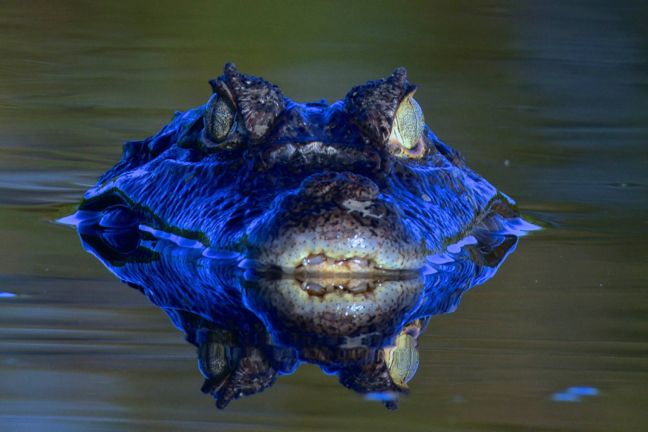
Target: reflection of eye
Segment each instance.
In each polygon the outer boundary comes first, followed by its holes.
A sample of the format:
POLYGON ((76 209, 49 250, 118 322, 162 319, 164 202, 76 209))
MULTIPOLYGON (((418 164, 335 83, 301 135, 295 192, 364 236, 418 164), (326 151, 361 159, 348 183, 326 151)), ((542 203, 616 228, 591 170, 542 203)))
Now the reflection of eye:
POLYGON ((216 142, 219 142, 225 139, 231 129, 235 115, 234 108, 230 102, 220 95, 216 93, 209 99, 204 116, 204 126, 207 137, 216 142))
POLYGON ((419 365, 419 356, 415 338, 408 334, 401 333, 396 339, 394 347, 385 348, 385 357, 389 374, 395 384, 402 388, 407 388, 407 384, 415 375, 419 365))
POLYGON ((424 152, 423 145, 421 138, 424 127, 424 118, 422 110, 420 106, 412 96, 414 95, 409 93, 402 101, 398 107, 392 126, 391 137, 390 135, 389 143, 406 155, 412 157, 418 157, 422 156, 424 152))

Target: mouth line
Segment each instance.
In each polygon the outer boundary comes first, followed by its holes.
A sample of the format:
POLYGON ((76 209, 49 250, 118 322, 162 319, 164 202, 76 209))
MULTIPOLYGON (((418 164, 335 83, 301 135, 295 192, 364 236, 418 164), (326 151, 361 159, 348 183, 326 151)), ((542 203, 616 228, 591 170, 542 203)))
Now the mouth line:
POLYGON ((295 279, 303 291, 312 296, 322 297, 328 295, 349 293, 353 295, 359 295, 368 294, 372 292, 383 284, 385 280, 373 279, 361 279, 321 278, 310 279, 297 276, 295 279))
POLYGON ((417 270, 411 269, 393 269, 382 267, 372 258, 368 256, 334 257, 321 253, 317 254, 310 254, 305 257, 293 268, 284 269, 285 273, 292 274, 296 276, 319 276, 326 277, 327 275, 364 277, 371 276, 387 276, 392 277, 414 273, 417 270))
POLYGON ((245 270, 249 277, 279 279, 290 278, 299 282, 315 280, 327 280, 336 282, 326 283, 316 282, 321 287, 313 286, 312 291, 320 292, 322 288, 340 286, 334 290, 327 288, 327 292, 357 292, 368 291, 356 286, 358 280, 377 281, 391 281, 412 279, 422 275, 424 267, 408 268, 394 268, 384 267, 379 264, 370 256, 333 256, 321 253, 310 253, 301 259, 297 259, 293 265, 287 263, 282 265, 255 258, 246 258, 238 261, 238 267, 245 270), (345 284, 338 281, 347 281, 345 284))
POLYGON ((360 257, 356 256, 344 258, 338 258, 329 256, 325 254, 310 254, 302 259, 300 264, 297 265, 294 270, 295 273, 363 273, 370 272, 374 270, 380 270, 373 259, 366 257, 360 257))
POLYGON ((351 295, 352 298, 371 298, 376 290, 380 290, 384 285, 400 281, 410 281, 420 278, 420 275, 408 274, 396 271, 392 271, 381 274, 362 274, 356 273, 334 274, 309 274, 303 273, 291 275, 290 279, 294 280, 295 288, 299 288, 310 297, 317 297, 321 298, 325 297, 344 296, 351 295))
POLYGON ((238 265, 252 271, 248 276, 252 278, 287 279, 293 279, 296 289, 300 289, 310 297, 318 298, 341 296, 364 297, 371 296, 387 282, 409 280, 420 277, 421 271, 417 269, 391 269, 380 267, 372 258, 365 256, 351 256, 346 258, 332 257, 324 253, 315 254, 311 253, 302 259, 293 267, 287 267, 265 264, 253 259, 247 259, 238 265))

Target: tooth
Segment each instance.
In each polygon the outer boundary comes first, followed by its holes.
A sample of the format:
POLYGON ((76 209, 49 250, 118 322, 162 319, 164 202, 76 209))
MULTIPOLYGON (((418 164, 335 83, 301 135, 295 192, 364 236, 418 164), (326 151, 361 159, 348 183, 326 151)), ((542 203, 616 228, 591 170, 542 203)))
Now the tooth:
POLYGON ((361 266, 362 267, 366 267, 369 265, 369 261, 365 259, 357 258, 353 258, 351 261, 357 265, 361 266))
POLYGON ((306 289, 309 293, 316 294, 321 294, 325 293, 325 288, 320 285, 316 283, 310 282, 309 281, 306 285, 306 289))
POLYGON ((354 258, 350 261, 357 266, 364 268, 370 267, 369 266, 369 260, 364 259, 360 258, 354 258))
POLYGON ((368 287, 368 284, 365 282, 361 282, 357 284, 357 285, 349 287, 348 290, 353 293, 359 293, 366 292, 368 287))
POLYGON ((310 256, 304 259, 304 264, 307 265, 317 265, 322 263, 326 261, 326 257, 325 256, 320 254, 321 255, 310 256))

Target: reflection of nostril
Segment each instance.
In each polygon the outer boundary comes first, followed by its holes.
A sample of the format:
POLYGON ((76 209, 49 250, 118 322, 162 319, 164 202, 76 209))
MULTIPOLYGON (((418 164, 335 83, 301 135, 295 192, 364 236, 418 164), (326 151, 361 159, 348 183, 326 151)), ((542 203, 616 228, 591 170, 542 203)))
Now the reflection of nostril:
POLYGON ((379 190, 378 186, 368 178, 360 175, 344 172, 346 173, 328 173, 315 175, 306 181, 303 186, 303 190, 305 195, 313 197, 320 197, 333 200, 338 199, 352 199, 362 201, 371 200, 377 197, 379 190))

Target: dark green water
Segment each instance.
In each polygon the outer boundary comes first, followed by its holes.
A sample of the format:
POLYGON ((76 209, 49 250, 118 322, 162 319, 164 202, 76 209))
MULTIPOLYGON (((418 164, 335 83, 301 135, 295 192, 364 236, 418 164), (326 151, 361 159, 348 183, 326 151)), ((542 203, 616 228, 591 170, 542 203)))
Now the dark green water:
POLYGON ((613 2, 513 1, 408 3, 404 2, 275 3, 199 2, 183 7, 180 2, 5 2, 0 7, 0 293, 0 320, 0 431, 296 430, 555 431, 640 431, 648 429, 648 35, 648 7, 638 1, 613 2), (95 259, 83 251, 74 232, 51 221, 71 212, 84 190, 120 157, 121 141, 148 136, 169 120, 173 112, 203 103, 210 93, 206 80, 219 74, 225 61, 234 60, 243 71, 269 78, 296 100, 341 98, 351 86, 389 73, 395 66, 407 66, 428 123, 443 140, 460 150, 474 169, 520 202, 521 209, 549 227, 526 238, 492 281, 470 292, 454 314, 434 317, 421 342, 421 367, 398 411, 391 412, 350 392, 314 367, 306 366, 262 394, 233 403, 226 411, 216 411, 210 399, 200 393, 194 348, 143 295, 119 283, 95 259), (572 386, 594 387, 600 394, 574 402, 555 401, 552 395, 572 386))

